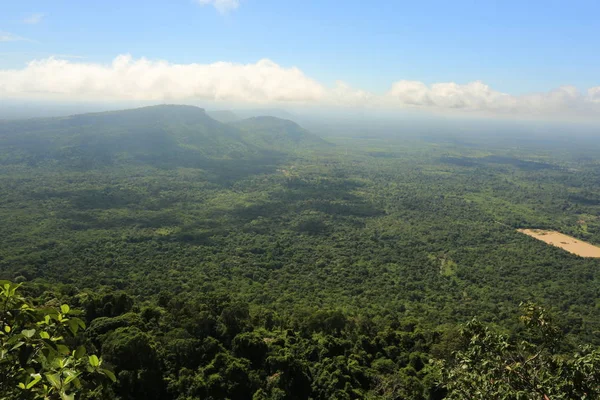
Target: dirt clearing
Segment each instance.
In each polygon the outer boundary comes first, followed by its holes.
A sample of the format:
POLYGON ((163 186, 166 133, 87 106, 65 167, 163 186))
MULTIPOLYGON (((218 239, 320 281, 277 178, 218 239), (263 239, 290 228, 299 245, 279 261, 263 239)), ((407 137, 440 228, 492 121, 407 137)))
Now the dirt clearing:
POLYGON ((548 244, 555 246, 582 257, 589 257, 600 258, 600 248, 591 244, 561 233, 560 232, 536 229, 518 229, 518 231, 542 241, 548 244))

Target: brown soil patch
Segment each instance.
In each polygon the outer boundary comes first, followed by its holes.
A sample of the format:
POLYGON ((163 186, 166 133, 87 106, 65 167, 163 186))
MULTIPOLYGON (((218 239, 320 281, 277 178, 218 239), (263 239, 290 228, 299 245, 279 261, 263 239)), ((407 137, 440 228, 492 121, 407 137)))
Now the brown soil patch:
POLYGON ((600 258, 600 248, 591 244, 561 233, 555 231, 551 231, 536 229, 518 229, 518 231, 542 241, 548 244, 555 246, 582 257, 589 257, 600 258))

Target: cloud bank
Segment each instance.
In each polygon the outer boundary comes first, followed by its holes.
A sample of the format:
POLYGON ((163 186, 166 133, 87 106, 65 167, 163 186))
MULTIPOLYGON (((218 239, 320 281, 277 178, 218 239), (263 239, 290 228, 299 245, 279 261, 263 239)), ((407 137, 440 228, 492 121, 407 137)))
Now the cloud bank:
POLYGON ((297 102, 316 102, 326 96, 326 89, 315 81, 307 77, 298 68, 284 68, 268 60, 261 60, 254 64, 237 64, 225 62, 219 62, 212 64, 172 64, 162 61, 152 61, 142 58, 135 61, 130 55, 120 55, 109 65, 103 65, 52 58, 31 62, 22 70, 0 70, 0 96, 14 97, 29 96, 82 99, 131 100, 173 100, 196 99, 258 103, 297 102))
POLYGON ((547 92, 516 96, 494 90, 481 81, 462 84, 450 82, 427 85, 423 82, 402 80, 393 83, 386 93, 375 93, 355 88, 340 80, 331 88, 309 77, 296 67, 284 67, 266 59, 250 64, 223 62, 208 64, 176 64, 142 58, 136 60, 129 55, 120 55, 109 64, 88 63, 77 60, 68 60, 54 57, 30 62, 22 69, 0 70, 0 97, 67 100, 110 100, 187 101, 204 100, 256 104, 282 104, 376 108, 389 110, 413 108, 441 112, 456 112, 517 117, 547 117, 571 119, 585 118, 600 119, 600 85, 582 92, 571 86, 564 86, 547 92))
POLYGON ((240 4, 240 0, 197 0, 195 1, 201 5, 212 5, 218 11, 222 14, 225 14, 229 12, 238 8, 240 4))

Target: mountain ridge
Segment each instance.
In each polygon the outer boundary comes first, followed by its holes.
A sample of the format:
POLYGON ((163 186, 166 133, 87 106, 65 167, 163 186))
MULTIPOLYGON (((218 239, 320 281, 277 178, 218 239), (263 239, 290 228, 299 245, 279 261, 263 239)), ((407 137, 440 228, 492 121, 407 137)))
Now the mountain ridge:
POLYGON ((258 148, 245 142, 239 130, 210 118, 203 109, 191 106, 161 105, 126 110, 84 114, 62 117, 0 122, 0 142, 5 151, 1 153, 0 162, 9 163, 27 162, 31 164, 50 160, 71 163, 74 158, 81 162, 74 162, 75 167, 85 164, 89 167, 112 164, 120 160, 132 160, 144 163, 178 165, 192 165, 196 159, 209 158, 225 158, 254 156, 262 152, 258 148))
POLYGON ((292 120, 269 116, 256 116, 233 122, 229 124, 245 132, 248 140, 255 142, 263 147, 278 150, 289 148, 294 148, 294 150, 305 149, 314 149, 325 146, 326 147, 333 145, 302 127, 297 123, 292 120))
POLYGON ((314 148, 327 143, 292 121, 271 117, 255 117, 226 124, 213 119, 203 108, 185 105, 165 104, 124 110, 79 114, 61 117, 0 121, 0 164, 16 164, 24 162, 30 165, 67 165, 74 168, 93 168, 125 162, 132 162, 165 167, 170 166, 202 167, 208 159, 245 159, 270 158, 293 152, 300 148, 314 148))

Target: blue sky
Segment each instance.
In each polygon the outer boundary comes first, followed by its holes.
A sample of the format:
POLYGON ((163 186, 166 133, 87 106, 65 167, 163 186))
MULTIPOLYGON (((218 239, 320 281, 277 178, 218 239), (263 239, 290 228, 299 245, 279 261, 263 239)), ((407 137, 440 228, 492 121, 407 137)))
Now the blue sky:
POLYGON ((125 1, 3 0, 0 16, 0 70, 22 69, 27 61, 55 56, 76 63, 110 64, 118 55, 129 54, 136 60, 142 57, 177 64, 209 64, 221 61, 250 65, 266 58, 284 68, 297 67, 306 76, 329 88, 341 81, 353 88, 371 93, 385 93, 397 80, 417 81, 427 85, 443 82, 450 82, 462 85, 479 80, 497 92, 518 96, 536 92, 546 92, 568 84, 581 91, 600 86, 600 21, 600 2, 596 1, 364 1, 341 1, 203 0, 238 6, 224 10, 199 0, 129 0, 125 1))

